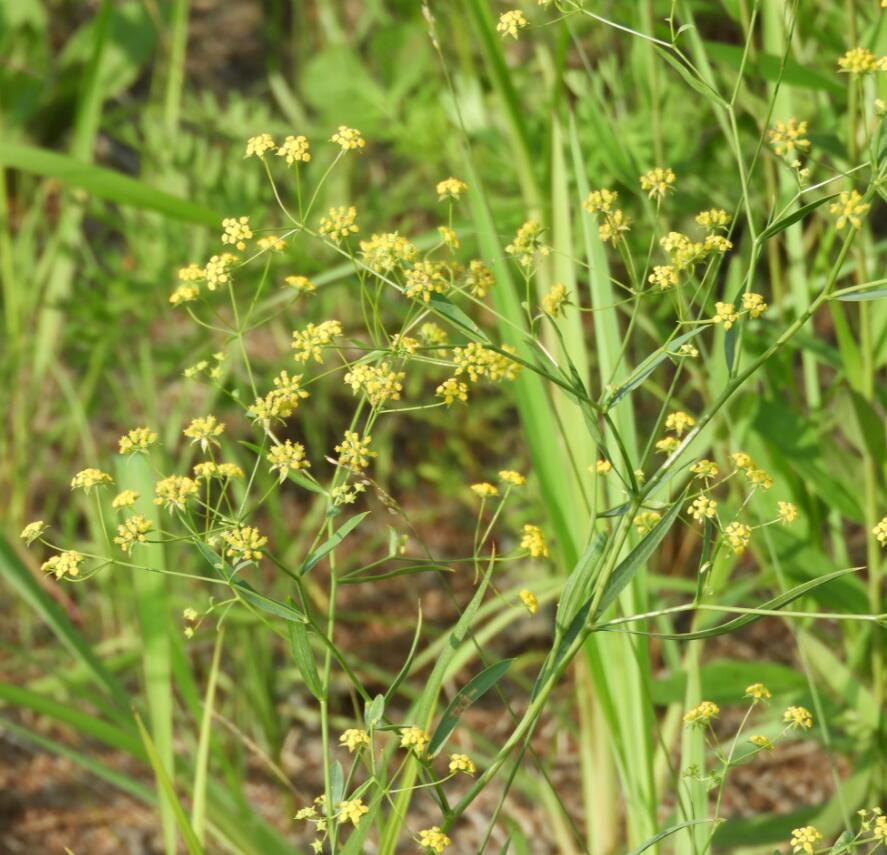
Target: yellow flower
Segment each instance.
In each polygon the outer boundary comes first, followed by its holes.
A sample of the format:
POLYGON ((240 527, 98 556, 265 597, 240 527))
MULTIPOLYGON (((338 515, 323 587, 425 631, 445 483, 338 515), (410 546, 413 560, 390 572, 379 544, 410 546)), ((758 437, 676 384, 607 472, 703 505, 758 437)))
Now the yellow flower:
POLYGON ((432 293, 444 293, 447 289, 449 283, 444 274, 445 267, 438 262, 428 261, 420 261, 405 272, 405 287, 404 292, 407 297, 422 300, 427 304, 430 300, 432 293))
POLYGON ((696 521, 701 522, 705 519, 709 519, 715 516, 717 511, 717 501, 703 496, 698 496, 687 509, 690 514, 696 521))
POLYGON ((431 347, 445 346, 448 342, 448 338, 446 332, 439 326, 432 322, 426 322, 421 325, 418 334, 420 339, 424 345, 431 347))
POLYGON ((74 550, 67 550, 53 556, 41 565, 41 569, 47 573, 53 573, 59 580, 66 576, 74 578, 80 575, 80 565, 85 558, 82 554, 74 550))
POLYGON ((458 200, 462 194, 468 192, 468 185, 463 181, 453 177, 449 177, 437 183, 436 190, 440 202, 447 198, 458 200))
POLYGON ((661 519, 661 513, 654 511, 642 511, 635 516, 633 522, 641 535, 648 533, 661 519))
POLYGON ((256 420, 268 424, 271 420, 288 418, 298 407, 301 400, 309 397, 309 393, 301 388, 302 375, 290 375, 284 370, 273 380, 274 388, 263 397, 257 398, 249 409, 249 415, 256 420))
POLYGON ((500 479, 504 482, 512 486, 522 486, 526 484, 526 477, 514 470, 500 470, 498 474, 500 479))
POLYGON ((360 230, 356 223, 357 209, 353 206, 337 206, 329 209, 327 215, 320 219, 319 234, 328 236, 333 242, 338 243, 351 234, 356 234, 360 230))
POLYGON ((341 324, 337 321, 325 321, 318 325, 311 323, 302 331, 293 331, 292 336, 292 346, 296 360, 304 363, 312 358, 319 363, 323 362, 321 348, 329 345, 334 338, 342 334, 341 324))
POLYGON ((331 136, 330 141, 339 145, 343 152, 351 150, 359 150, 365 147, 366 143, 358 129, 340 125, 337 131, 331 136))
POLYGON ((225 431, 225 424, 217 421, 216 416, 211 415, 193 419, 183 432, 184 436, 191 439, 193 443, 199 443, 204 453, 210 445, 220 445, 217 438, 225 431))
POLYGON ((524 606, 531 615, 535 615, 538 610, 538 600, 535 594, 531 591, 527 589, 522 589, 519 593, 519 597, 524 606))
MULTIPOLYGON (((796 520, 798 516, 798 509, 793 503, 784 501, 778 501, 777 504, 778 513, 780 520, 783 524, 789 524, 796 520)), ((885 526, 885 539, 887 539, 887 526, 885 526)))
POLYGON ((237 218, 227 218, 222 221, 224 231, 221 238, 223 243, 235 246, 239 251, 243 251, 246 247, 246 241, 252 239, 253 233, 249 225, 249 218, 245 216, 237 218))
POLYGON ((768 139, 776 155, 786 159, 793 163, 797 162, 797 155, 802 152, 806 152, 810 147, 811 143, 806 137, 808 126, 806 121, 798 121, 794 118, 790 118, 786 121, 778 120, 768 132, 768 139))
POLYGON ((117 528, 117 535, 114 539, 114 543, 118 545, 124 553, 131 554, 133 546, 137 543, 145 542, 147 533, 151 530, 152 526, 151 522, 141 515, 135 515, 124 520, 117 528))
POLYGON ((804 855, 814 855, 816 844, 823 840, 823 836, 814 826, 805 826, 793 830, 791 839, 792 853, 804 853, 804 855))
POLYGON ((748 312, 752 318, 757 318, 767 310, 768 306, 761 295, 753 292, 748 292, 743 294, 743 310, 748 312))
POLYGON ((495 278, 491 270, 482 260, 470 260, 464 279, 464 283, 473 297, 481 298, 485 297, 487 293, 495 284, 495 278))
POLYGON ((469 756, 465 754, 455 753, 450 755, 449 772, 453 774, 460 772, 470 775, 476 774, 476 766, 469 756))
MULTIPOLYGON (((714 234, 707 234, 703 243, 703 251, 706 253, 718 252, 723 254, 731 250, 733 246, 732 242, 722 235, 714 234)), ((693 248, 695 253, 697 244, 693 248)))
POLYGON ((200 292, 197 286, 182 284, 177 287, 170 295, 168 299, 170 304, 175 307, 185 303, 195 301, 198 297, 200 292))
POLYGON ((290 470, 296 471, 309 468, 311 464, 306 458, 304 445, 286 439, 283 443, 273 446, 267 454, 268 461, 272 464, 270 468, 272 472, 277 471, 281 484, 287 477, 290 470))
POLYGON ((435 392, 436 396, 442 398, 445 405, 449 407, 457 400, 463 402, 467 402, 469 388, 467 384, 452 377, 447 379, 436 388, 435 392))
POLYGON ((604 242, 610 242, 614 245, 620 240, 623 232, 627 232, 630 228, 630 222, 629 218, 625 216, 622 210, 618 209, 607 215, 605 219, 599 226, 598 232, 600 240, 604 242))
POLYGON ((734 464, 737 469, 746 471, 753 470, 755 467, 753 460, 747 453, 741 451, 731 454, 731 458, 734 464))
POLYGON ((872 530, 872 532, 881 546, 887 546, 887 516, 884 516, 875 526, 872 530))
POLYGON ((838 61, 839 72, 855 74, 862 74, 876 71, 878 64, 876 57, 869 49, 862 47, 856 47, 847 51, 838 61))
POLYGON ((354 472, 359 472, 369 467, 372 458, 378 457, 378 453, 369 449, 372 440, 371 436, 360 437, 359 433, 352 431, 345 431, 343 442, 335 447, 335 451, 339 454, 338 463, 354 472))
POLYGON ((735 307, 733 303, 716 302, 716 313, 712 320, 715 324, 723 324, 725 330, 729 330, 739 318, 739 314, 735 311, 735 307))
POLYGON ((709 479, 717 477, 720 471, 718 465, 712 461, 707 459, 701 459, 690 467, 690 471, 699 478, 709 479))
POLYGON ((612 464, 608 459, 601 458, 594 464, 588 467, 590 472, 594 467, 594 471, 598 474, 606 474, 613 470, 612 464))
POLYGON ((230 281, 230 276, 229 271, 232 265, 238 260, 237 256, 227 252, 220 255, 212 255, 207 264, 205 270, 207 289, 211 291, 215 291, 217 287, 227 285, 230 281))
POLYGON ((340 735, 339 742, 348 749, 351 754, 360 748, 370 744, 370 737, 368 732, 364 730, 351 728, 346 730, 340 735))
POLYGON ((119 453, 124 454, 129 454, 137 452, 146 452, 150 446, 156 442, 158 433, 146 427, 140 427, 131 430, 118 440, 119 453))
POLYGON ((389 362, 383 362, 378 365, 372 365, 365 363, 355 363, 345 375, 344 382, 351 387, 352 392, 356 394, 361 391, 365 394, 371 405, 377 407, 388 401, 398 401, 403 388, 402 383, 405 377, 404 372, 392 371, 389 362))
POLYGON ((270 235, 258 238, 257 245, 261 251, 283 252, 286 247, 286 242, 278 236, 270 235))
POLYGON ((187 501, 198 493, 198 486, 195 481, 185 476, 174 475, 158 481, 155 486, 155 495, 154 504, 163 505, 168 511, 185 509, 187 501))
POLYGON ((308 277, 301 275, 291 275, 284 278, 285 283, 299 293, 304 294, 310 294, 316 292, 316 286, 308 277))
POLYGON ((434 826, 429 829, 419 831, 419 845, 427 849, 431 849, 436 855, 440 855, 446 847, 450 846, 452 842, 450 838, 440 830, 439 826, 434 826))
POLYGON ((535 558, 549 556, 549 550, 542 532, 538 526, 531 524, 525 524, 522 529, 523 534, 520 543, 520 547, 528 550, 531 556, 535 558))
POLYGON ((758 486, 765 490, 769 490, 773 484, 773 480, 769 473, 762 469, 755 467, 750 467, 746 469, 746 474, 749 480, 753 485, 758 486))
POLYGON ((570 297, 564 284, 556 282, 542 298, 542 309, 549 316, 556 317, 562 313, 564 305, 570 297))
POLYGON ((746 687, 745 694, 755 700, 755 701, 768 700, 772 697, 772 694, 768 688, 762 683, 755 683, 746 687))
POLYGON ((351 821, 356 828, 362 816, 368 813, 369 809, 363 802, 361 798, 357 798, 352 800, 340 802, 338 806, 338 815, 343 822, 351 821))
POLYGON ((664 291, 679 284, 679 276, 673 265, 655 265, 652 272, 648 277, 648 282, 653 285, 657 286, 660 290, 664 291))
POLYGON ((711 720, 718 717, 720 711, 718 706, 712 702, 708 701, 704 701, 687 712, 682 720, 689 725, 706 725, 710 724, 711 720))
POLYGON ((609 213, 614 210, 613 206, 618 199, 618 192, 607 189, 598 189, 590 192, 583 204, 583 208, 590 213, 609 213))
POLYGON ((356 500, 359 494, 366 490, 366 485, 363 481, 350 485, 346 484, 335 487, 330 491, 330 496, 335 506, 339 506, 347 504, 353 504, 356 500))
POLYGON ((669 191, 674 191, 674 186, 676 179, 675 173, 669 168, 656 167, 640 177, 640 184, 642 189, 647 192, 650 198, 655 198, 660 201, 664 198, 669 191))
POLYGON ((655 447, 660 453, 669 454, 675 451, 679 445, 677 438, 668 436, 656 442, 655 447))
POLYGON ((869 210, 871 205, 862 201, 862 196, 855 190, 842 192, 838 201, 830 204, 830 213, 837 215, 836 228, 841 231, 848 223, 854 228, 859 229, 862 224, 862 218, 869 210))
MULTIPOLYGON (((507 356, 486 348, 478 342, 471 342, 464 347, 457 347, 453 349, 453 360, 456 366, 455 377, 467 372, 471 382, 477 382, 480 377, 485 377, 494 382, 501 379, 514 380, 522 367, 507 356)), ((505 345, 502 350, 513 353, 512 349, 505 345)))
POLYGON ((205 269, 194 263, 188 265, 179 269, 177 274, 180 281, 185 282, 191 282, 200 281, 205 278, 205 269))
POLYGON ((417 254, 417 249, 413 243, 396 231, 391 233, 373 234, 369 240, 360 241, 360 248, 364 263, 372 270, 377 273, 388 273, 398 267, 413 261, 417 254))
POLYGON ((749 738, 749 742, 751 743, 760 749, 773 751, 774 746, 770 739, 764 735, 754 735, 749 738))
POLYGON ((222 537, 227 545, 225 555, 239 561, 259 561, 262 557, 262 548, 267 542, 267 537, 261 535, 257 528, 249 526, 239 526, 224 533, 222 537))
POLYGON ((747 525, 737 522, 731 522, 724 530, 724 535, 728 543, 735 555, 740 556, 745 552, 751 537, 751 528, 747 525))
POLYGON ((401 737, 400 746, 409 750, 413 750, 420 758, 424 753, 430 741, 430 737, 428 733, 420 728, 415 726, 412 726, 401 729, 400 734, 401 737))
POLYGON ((87 468, 77 473, 71 481, 71 489, 82 489, 88 494, 94 486, 95 487, 109 484, 113 484, 113 478, 107 473, 95 468, 87 468))
POLYGON ((693 358, 697 358, 699 355, 698 349, 693 345, 689 343, 681 345, 677 353, 678 356, 693 358))
POLYGON ((36 540, 49 528, 41 519, 27 524, 21 532, 20 537, 28 547, 36 540))
POLYGON ((730 216, 724 209, 709 209, 699 213, 695 218, 696 222, 701 226, 710 231, 727 228, 732 220, 730 216))
POLYGON ((443 243, 451 249, 458 249, 461 245, 456 232, 451 228, 447 226, 441 225, 437 229, 443 243))
POLYGON ((264 133, 259 135, 249 138, 247 142, 246 153, 245 157, 255 156, 262 158, 266 152, 277 146, 269 133, 264 133))
POLYGON ((545 245, 542 240, 543 228, 540 222, 536 220, 527 220, 519 229, 512 242, 505 247, 506 253, 515 257, 520 264, 525 267, 531 266, 537 253, 543 256, 550 254, 550 248, 545 245))
POLYGON ((813 719, 812 715, 806 708, 798 706, 789 706, 785 711, 783 717, 783 721, 788 724, 790 728, 810 729, 813 725, 813 719))
POLYGON ((488 482, 482 482, 471 485, 470 489, 477 495, 482 498, 491 498, 499 495, 499 491, 496 486, 488 482))
POLYGON ((503 37, 509 35, 516 39, 518 38, 519 30, 527 27, 529 23, 521 10, 510 10, 501 14, 496 29, 503 37))
POLYGON ((696 424, 696 419, 685 412, 681 411, 676 411, 667 416, 665 424, 667 430, 674 431, 678 437, 682 437, 683 433, 696 424))
POLYGON ((309 143, 306 137, 302 135, 295 136, 290 135, 285 138, 284 144, 277 149, 277 156, 285 157, 288 165, 300 162, 308 162, 312 159, 309 150, 309 143))

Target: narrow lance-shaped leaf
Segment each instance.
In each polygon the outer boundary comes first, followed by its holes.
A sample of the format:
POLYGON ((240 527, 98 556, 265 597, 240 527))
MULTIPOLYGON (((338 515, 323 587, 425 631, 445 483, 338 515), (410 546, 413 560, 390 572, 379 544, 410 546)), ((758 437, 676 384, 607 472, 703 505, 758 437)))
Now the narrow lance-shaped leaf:
POLYGON ((363 512, 349 519, 338 529, 334 532, 332 536, 306 557, 299 571, 301 575, 305 575, 340 544, 348 534, 356 528, 370 512, 363 512))
POLYGON ((321 701, 325 700, 325 693, 317 671, 313 652, 310 645, 306 624, 299 622, 290 622, 288 626, 292 654, 304 683, 316 700, 321 701))

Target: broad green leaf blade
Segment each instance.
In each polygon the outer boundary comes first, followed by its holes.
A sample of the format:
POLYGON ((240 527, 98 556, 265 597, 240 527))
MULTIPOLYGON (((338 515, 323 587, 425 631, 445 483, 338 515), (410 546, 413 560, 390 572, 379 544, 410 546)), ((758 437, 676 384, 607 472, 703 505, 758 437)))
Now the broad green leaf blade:
POLYGON ((513 663, 514 659, 505 659, 491 665, 484 669, 472 678, 454 697, 446 709, 433 734, 428 747, 428 752, 431 757, 436 756, 443 747, 457 725, 459 720, 466 709, 481 697, 501 679, 513 663))
POLYGON ((317 701, 325 700, 325 693, 317 671, 313 652, 309 643, 307 628, 304 623, 296 622, 289 622, 288 627, 292 653, 298 669, 306 686, 317 701))
POLYGON ((31 146, 0 142, 0 164, 18 170, 56 179, 69 186, 84 190, 94 196, 123 205, 161 213, 173 219, 216 227, 221 223, 221 217, 211 209, 158 190, 139 180, 112 170, 80 161, 66 155, 31 146))
POLYGON ((606 587, 600 601, 595 619, 604 613, 616 600, 635 574, 640 570, 653 554, 672 526, 680 513, 686 493, 686 488, 669 510, 615 569, 606 583, 606 587))
POLYGON ((348 534, 356 528, 370 512, 366 511, 356 515, 345 522, 340 528, 335 531, 331 537, 306 557, 299 571, 299 575, 305 575, 340 544, 348 534))
POLYGON ((822 205, 837 197, 840 194, 835 193, 827 195, 794 210, 789 214, 773 223, 763 230, 759 237, 760 242, 765 241, 788 228, 790 226, 803 219, 822 205))

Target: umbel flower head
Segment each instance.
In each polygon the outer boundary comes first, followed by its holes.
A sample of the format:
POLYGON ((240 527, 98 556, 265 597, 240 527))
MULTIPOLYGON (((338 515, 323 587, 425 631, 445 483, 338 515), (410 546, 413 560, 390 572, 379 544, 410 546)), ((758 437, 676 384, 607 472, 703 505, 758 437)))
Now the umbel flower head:
POLYGON ((124 522, 117 527, 117 535, 114 539, 114 543, 118 545, 124 553, 131 554, 133 546, 138 543, 143 543, 146 539, 146 534, 151 530, 152 526, 151 522, 141 515, 135 515, 124 520, 124 522))
POLYGON ((468 755, 459 753, 450 754, 449 771, 452 774, 461 772, 470 776, 476 774, 476 767, 474 763, 468 755))
POLYGON ((156 432, 146 427, 137 427, 128 432, 118 440, 119 453, 123 454, 144 453, 157 441, 158 436, 156 432))
POLYGON ((338 806, 338 814, 340 821, 344 822, 351 821, 353 826, 357 826, 362 816, 368 813, 369 809, 363 802, 361 798, 357 798, 352 800, 340 802, 338 806))
POLYGON ((290 135, 285 138, 284 142, 277 150, 277 155, 285 158, 288 165, 298 164, 300 162, 308 162, 312 159, 309 149, 309 143, 306 137, 302 135, 296 136, 290 135))
POLYGON ((225 424, 218 421, 214 415, 193 419, 183 432, 185 437, 190 438, 193 443, 199 443, 201 450, 205 452, 210 445, 219 445, 218 438, 225 431, 225 424))
POLYGON ((647 192, 649 197, 661 201, 665 197, 668 192, 673 192, 676 179, 675 173, 669 168, 655 167, 640 177, 639 181, 642 189, 647 192))
POLYGON ((163 506, 167 511, 177 510, 181 511, 185 510, 188 500, 198 493, 198 486, 196 482, 186 476, 172 475, 157 482, 155 486, 155 494, 154 503, 163 506))
POLYGON ((703 701, 688 711, 685 715, 683 719, 686 724, 698 726, 710 724, 711 720, 717 718, 720 712, 719 707, 711 701, 703 701))
POLYGON ((437 855, 444 852, 444 849, 451 845, 452 841, 437 825, 420 831, 418 841, 420 846, 429 849, 437 855))
POLYGON ((544 536, 541 530, 538 526, 531 524, 525 524, 522 529, 522 537, 520 543, 521 548, 527 549, 532 557, 536 558, 549 556, 549 550, 544 536))
POLYGON ((41 519, 27 524, 21 532, 20 537, 24 542, 26 546, 30 546, 34 541, 41 537, 48 527, 41 519))
POLYGON ((517 40, 520 30, 530 25, 523 12, 519 10, 510 10, 501 14, 497 23, 496 30, 504 37, 509 35, 517 40))
POLYGON ((527 589, 522 589, 519 593, 519 598, 524 606, 531 615, 535 615, 538 610, 538 600, 535 594, 531 591, 527 589))
POLYGON ((362 149, 367 145, 358 129, 349 127, 341 124, 335 133, 331 136, 330 141, 339 145, 343 152, 362 149))
POLYGON ((430 737, 428 733, 419 727, 413 726, 403 728, 400 732, 401 738, 400 746, 407 749, 415 752, 417 756, 423 756, 426 749, 430 741, 430 737))
POLYGON ((295 471, 310 468, 310 462, 306 459, 305 448, 301 443, 295 443, 287 438, 283 443, 273 446, 268 453, 267 458, 271 465, 270 469, 277 472, 281 483, 286 479, 290 471, 295 471))
POLYGON ((249 526, 239 526, 224 533, 222 537, 226 544, 225 556, 233 559, 238 562, 259 561, 262 557, 262 548, 267 542, 267 537, 261 535, 257 528, 249 526))
POLYGON ((365 730, 352 728, 345 731, 341 734, 339 740, 340 744, 346 747, 350 753, 353 753, 362 747, 370 744, 370 738, 369 733, 365 730))
POLYGON ((378 456, 378 452, 371 451, 369 447, 372 440, 372 436, 361 437, 356 431, 345 431, 343 441, 335 447, 335 451, 339 454, 338 463, 354 472, 359 472, 369 467, 371 459, 378 456))
POLYGON ((84 561, 85 557, 80 552, 73 550, 67 550, 53 556, 43 563, 41 568, 44 572, 53 574, 60 580, 66 576, 74 578, 80 575, 80 564, 84 561))
POLYGON ((453 177, 449 177, 437 183, 436 190, 439 200, 442 201, 447 198, 458 200, 462 195, 468 191, 468 185, 463 181, 453 177))
POLYGON ((77 473, 71 481, 71 489, 81 489, 88 494, 95 487, 113 484, 113 479, 111 475, 95 468, 87 468, 77 473))
POLYGON ((267 151, 276 148, 276 144, 270 134, 263 133, 249 138, 247 142, 245 157, 255 156, 262 158, 267 151))
POLYGON ((791 843, 793 853, 803 853, 803 855, 813 855, 817 844, 823 839, 823 835, 813 826, 804 826, 793 830, 792 834, 791 843))

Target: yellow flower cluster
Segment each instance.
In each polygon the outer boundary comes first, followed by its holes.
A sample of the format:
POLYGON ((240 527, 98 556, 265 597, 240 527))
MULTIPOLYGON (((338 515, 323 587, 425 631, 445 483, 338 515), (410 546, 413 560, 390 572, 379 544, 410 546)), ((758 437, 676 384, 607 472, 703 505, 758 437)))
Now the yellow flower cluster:
POLYGON ((139 427, 131 430, 118 440, 118 447, 120 454, 145 453, 151 445, 157 441, 158 436, 156 432, 146 427, 139 427))
POLYGON ((133 506, 140 495, 135 491, 130 489, 126 489, 117 494, 112 501, 112 508, 118 510, 133 506))
POLYGON ((199 443, 204 453, 210 445, 219 445, 218 438, 225 430, 225 424, 218 421, 214 415, 193 419, 183 432, 185 437, 190 438, 193 443, 199 443))
POLYGON ((875 536, 878 542, 882 547, 887 546, 887 515, 876 524, 872 530, 872 532, 875 536))
POLYGON ((773 485, 773 480, 769 473, 762 469, 756 466, 751 457, 746 452, 738 452, 731 455, 731 458, 737 470, 743 471, 751 484, 768 491, 773 485))
POLYGON ((118 545, 124 553, 131 554, 132 549, 135 544, 145 542, 147 533, 151 530, 152 526, 151 522, 141 515, 135 515, 124 520, 124 522, 117 527, 117 536, 114 537, 114 543, 118 545))
POLYGON ((372 406, 377 407, 389 401, 395 401, 400 399, 400 394, 403 388, 402 382, 405 378, 404 372, 393 371, 388 361, 375 365, 364 363, 355 363, 345 375, 344 382, 349 385, 354 393, 363 392, 372 406))
POLYGON ((661 520, 661 514, 656 511, 641 511, 633 518, 633 523, 637 529, 639 534, 643 535, 651 531, 656 524, 661 520))
POLYGON ((538 600, 535 594, 531 591, 527 589, 522 589, 519 593, 519 598, 524 606, 531 615, 535 615, 538 610, 538 600))
POLYGON ((706 459, 701 459, 695 463, 690 467, 690 471, 699 478, 708 479, 716 478, 720 472, 718 465, 713 461, 706 459))
POLYGON ((362 149, 366 146, 366 142, 358 129, 348 127, 344 125, 340 125, 330 138, 331 142, 338 144, 343 152, 362 149))
POLYGON ((799 165, 798 154, 809 151, 811 144, 807 137, 808 125, 806 121, 799 121, 793 117, 785 121, 780 120, 776 121, 773 127, 768 130, 768 140, 776 155, 784 159, 793 166, 799 165))
POLYGON ((262 549, 267 543, 267 537, 261 535, 256 527, 242 525, 223 533, 222 537, 226 544, 225 555, 238 561, 259 561, 262 556, 262 549))
POLYGON ((335 446, 335 451, 339 454, 338 463, 354 472, 359 472, 369 467, 372 458, 378 457, 378 452, 371 451, 369 447, 372 440, 372 436, 361 437, 357 432, 347 430, 341 443, 335 446))
POLYGON ((163 505, 167 511, 175 510, 184 511, 189 499, 198 494, 198 486, 195 481, 185 476, 173 475, 156 482, 154 504, 163 505))
POLYGON ((549 247, 544 244, 542 237, 544 229, 541 223, 536 220, 527 220, 519 229, 512 242, 505 247, 506 253, 514 257, 523 267, 528 268, 533 264, 536 255, 547 256, 551 251, 549 247))
POLYGON ((397 232, 373 234, 369 240, 360 241, 360 248, 363 261, 373 272, 386 274, 398 267, 413 261, 417 253, 415 245, 397 232))
POLYGON ((514 470, 500 470, 498 474, 501 481, 511 486, 524 486, 526 483, 526 477, 520 473, 514 470))
POLYGON ((726 228, 730 225, 731 217, 725 210, 712 208, 701 212, 696 215, 695 220, 699 225, 711 232, 726 228))
POLYGON ((772 694, 768 688, 762 683, 755 683, 748 686, 745 691, 746 696, 751 698, 756 701, 763 701, 771 699, 772 694))
POLYGON ((254 237, 249 224, 249 218, 245 216, 237 218, 227 218, 223 220, 222 225, 224 231, 222 235, 222 243, 234 246, 241 252, 246 248, 246 242, 254 237))
POLYGON ((673 192, 676 179, 675 173, 669 168, 656 167, 640 177, 640 186, 646 192, 650 198, 656 198, 659 202, 665 197, 668 192, 673 192))
POLYGON ((667 416, 665 424, 666 429, 674 432, 679 438, 690 428, 696 425, 696 419, 682 411, 676 411, 667 416))
POLYGON ((784 524, 789 524, 795 521, 798 516, 798 509, 793 503, 785 501, 777 501, 777 508, 780 521, 784 524))
POLYGON ((81 553, 75 550, 67 550, 51 557, 41 565, 41 569, 45 572, 54 574, 56 579, 60 580, 66 576, 74 578, 80 575, 80 566, 85 559, 81 553))
POLYGON ((437 855, 443 852, 445 848, 451 845, 452 841, 446 834, 442 832, 438 826, 434 826, 429 829, 419 831, 419 845, 427 849, 431 849, 437 855))
POLYGON ((877 57, 869 48, 856 47, 849 50, 839 58, 838 63, 839 72, 854 74, 863 74, 887 70, 887 56, 877 57))
MULTIPOLYGON (((459 376, 466 372, 471 382, 477 382, 480 377, 485 377, 494 383, 500 379, 515 380, 520 370, 521 366, 506 355, 489 349, 476 342, 472 342, 463 347, 457 347, 453 349, 453 360, 456 366, 455 376, 459 376)), ((514 353, 514 350, 505 344, 501 349, 507 353, 514 353)))
POLYGON ((337 206, 329 209, 327 215, 320 218, 319 233, 326 236, 335 243, 339 243, 348 236, 359 232, 359 228, 356 223, 357 215, 357 209, 353 206, 337 206))
POLYGON ((94 487, 113 484, 113 479, 111 475, 95 468, 87 468, 77 473, 73 478, 71 482, 71 489, 82 489, 88 494, 94 487))
POLYGON ((724 531, 724 536, 728 544, 736 556, 741 556, 746 550, 751 538, 751 529, 748 525, 734 521, 727 525, 724 531))
POLYGON ((717 510, 717 502, 709 497, 703 496, 698 496, 687 509, 691 516, 698 522, 702 522, 706 519, 710 519, 716 516, 717 510))
POLYGON ((288 165, 298 164, 300 162, 308 162, 312 159, 309 149, 309 143, 305 136, 301 135, 295 136, 291 135, 286 137, 284 143, 277 150, 277 155, 285 158, 288 165))
POLYGON ((495 284, 495 278, 491 270, 483 261, 474 259, 470 261, 464 277, 464 283, 471 295, 477 298, 483 298, 495 284))
POLYGON ((804 853, 804 855, 813 855, 817 844, 823 839, 823 835, 813 826, 805 826, 793 830, 791 839, 792 853, 804 853))
POLYGON ((20 537, 24 542, 26 546, 30 546, 34 541, 41 537, 48 527, 41 519, 27 524, 21 532, 20 537))
POLYGON ((556 317, 562 313, 564 305, 569 298, 569 294, 564 283, 555 283, 542 298, 542 308, 545 313, 552 317, 556 317))
POLYGON ((476 772, 476 767, 474 763, 468 755, 459 753, 450 754, 449 769, 450 774, 461 773, 473 776, 476 772))
POLYGON ((399 746, 414 751, 417 756, 422 757, 430 741, 430 736, 427 732, 420 728, 415 726, 409 726, 400 731, 401 740, 399 746))
POLYGON ((849 223, 852 228, 859 229, 862 224, 862 219, 867 213, 871 207, 870 203, 864 202, 862 196, 855 190, 842 192, 838 200, 830 205, 830 212, 837 216, 836 227, 840 232, 849 223))
POLYGON ((529 551, 530 555, 535 558, 549 556, 549 550, 544 536, 541 530, 538 526, 531 524, 525 524, 522 529, 522 535, 520 543, 520 547, 529 551))
POLYGON ((238 260, 237 256, 227 252, 220 255, 212 255, 207 264, 205 270, 205 276, 207 289, 214 292, 218 287, 226 285, 231 281, 229 271, 232 265, 238 260))
POLYGON ((449 177, 437 183, 436 190, 440 202, 447 198, 458 200, 462 195, 468 191, 468 185, 463 181, 453 177, 449 177))
POLYGON ((469 388, 466 383, 451 377, 446 379, 441 384, 437 386, 435 392, 436 396, 442 398, 444 403, 447 407, 451 406, 455 401, 467 402, 469 388))
POLYGON ((783 721, 792 728, 796 727, 802 729, 811 729, 813 725, 813 718, 811 713, 806 708, 799 706, 789 706, 785 711, 783 715, 783 721))
POLYGON ((362 747, 370 745, 370 737, 367 731, 360 729, 351 728, 344 731, 340 736, 339 740, 340 744, 346 747, 350 753, 353 753, 362 747))
POLYGON ((245 477, 242 468, 236 464, 230 463, 217 463, 213 461, 205 461, 194 465, 193 470, 196 480, 208 480, 215 478, 222 480, 227 480, 245 477))
POLYGON ((284 281, 290 287, 300 294, 313 294, 316 290, 316 286, 307 276, 301 275, 291 275, 286 277, 284 281))
POLYGON ((497 23, 496 30, 504 37, 510 35, 517 40, 520 30, 530 25, 523 12, 519 10, 510 10, 501 14, 497 23))
POLYGON ((708 725, 711 721, 719 716, 720 710, 718 706, 714 703, 709 701, 703 701, 688 711, 683 718, 684 722, 690 725, 708 725))
POLYGON ((406 283, 404 292, 407 297, 421 300, 428 304, 433 293, 443 293, 448 289, 449 281, 445 274, 447 269, 445 265, 439 262, 429 261, 420 261, 405 272, 406 283))
POLYGON ((306 458, 305 447, 300 443, 295 443, 287 438, 284 442, 271 448, 267 455, 268 461, 272 464, 270 468, 272 472, 277 471, 281 483, 285 480, 291 470, 295 471, 310 468, 310 463, 306 458))
POLYGON ((368 813, 369 809, 363 802, 361 798, 357 798, 352 800, 340 802, 338 806, 338 815, 341 821, 345 822, 350 821, 356 827, 362 816, 368 813))
POLYGON ((292 347, 295 359, 303 363, 312 358, 319 363, 323 362, 321 348, 328 346, 334 339, 342 334, 342 326, 338 321, 333 320, 321 322, 318 326, 310 322, 303 331, 293 331, 292 336, 292 347))
POLYGON ((247 144, 245 157, 255 156, 262 158, 267 151, 276 148, 276 144, 270 134, 264 133, 248 139, 247 144))
POLYGON ((309 393, 301 387, 302 375, 290 375, 284 370, 273 380, 274 388, 263 397, 258 397, 250 407, 249 413, 252 418, 267 425, 273 420, 277 419, 282 420, 290 417, 297 408, 301 400, 309 397, 309 393))
POLYGON ((492 498, 499 495, 499 491, 497 486, 488 482, 479 482, 471 485, 470 489, 478 496, 482 498, 492 498))

